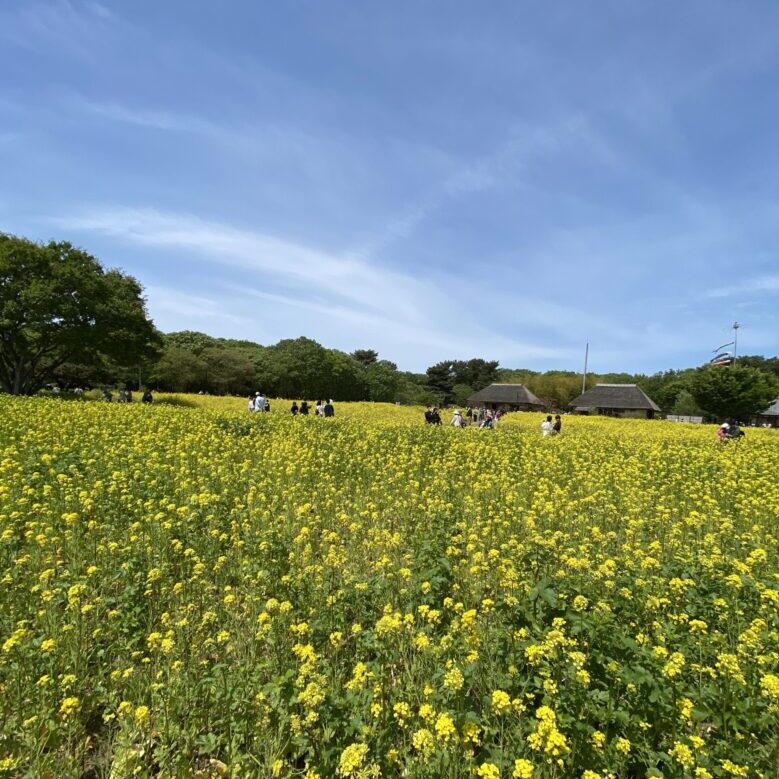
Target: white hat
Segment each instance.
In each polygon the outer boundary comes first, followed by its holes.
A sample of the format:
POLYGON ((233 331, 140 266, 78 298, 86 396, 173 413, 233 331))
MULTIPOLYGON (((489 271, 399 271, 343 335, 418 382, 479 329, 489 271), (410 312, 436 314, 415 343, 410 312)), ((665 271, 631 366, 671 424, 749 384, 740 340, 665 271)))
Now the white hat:
POLYGON ((730 426, 729 423, 725 422, 726 423, 722 423, 721 428, 729 429, 730 426))

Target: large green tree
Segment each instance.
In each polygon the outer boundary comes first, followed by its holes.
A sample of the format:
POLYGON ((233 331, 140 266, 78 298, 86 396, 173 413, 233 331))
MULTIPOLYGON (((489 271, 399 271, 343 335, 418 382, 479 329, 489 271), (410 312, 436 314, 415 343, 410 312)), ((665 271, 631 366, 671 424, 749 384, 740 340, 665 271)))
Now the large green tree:
POLYGON ((160 389, 171 391, 188 392, 204 389, 208 368, 205 362, 198 356, 187 349, 176 346, 166 344, 164 351, 148 377, 149 383, 160 389))
POLYGON ((254 366, 249 358, 237 348, 221 347, 209 347, 202 350, 199 355, 199 359, 205 366, 204 384, 207 391, 218 395, 229 394, 246 395, 254 389, 255 381, 255 373, 254 366))
POLYGON ((363 368, 363 379, 365 383, 367 392, 367 398, 372 401, 383 402, 393 402, 398 399, 401 382, 401 377, 394 363, 386 360, 380 360, 363 368))
POLYGON ((760 355, 745 355, 738 358, 738 365, 758 368, 763 371, 772 373, 779 379, 779 357, 767 357, 760 355))
POLYGON ((476 392, 498 381, 498 361, 486 361, 480 358, 476 358, 465 361, 452 361, 452 369, 455 384, 468 385, 476 392))
POLYGON ((451 361, 443 361, 427 368, 426 374, 426 387, 433 396, 437 398, 438 402, 445 405, 453 401, 454 397, 454 392, 455 377, 451 361))
POLYGON ((695 401, 691 393, 687 390, 683 389, 678 394, 672 409, 673 414, 684 416, 703 416, 702 410, 695 401))
POLYGON ((376 363, 378 359, 378 352, 371 349, 358 349, 354 351, 349 355, 360 364, 367 367, 376 363))
POLYGON ((767 407, 779 394, 779 381, 772 374, 747 366, 723 367, 708 366, 697 370, 690 380, 689 390, 697 405, 712 417, 721 418, 731 417, 744 422, 767 407))
POLYGON ((551 371, 530 376, 526 381, 526 386, 541 399, 556 408, 565 409, 569 406, 570 402, 581 393, 582 385, 581 375, 573 372, 555 371, 551 371))
POLYGON ((33 394, 54 377, 58 368, 66 363, 90 365, 110 361, 118 366, 131 366, 154 354, 159 347, 159 338, 147 314, 141 286, 135 279, 116 270, 105 270, 94 257, 66 242, 37 243, 15 236, 0 234, 0 390, 14 394, 33 394))
POLYGON ((365 383, 361 375, 361 365, 346 353, 327 349, 311 339, 302 337, 295 339, 286 339, 273 346, 267 348, 264 361, 264 378, 262 390, 281 397, 313 400, 332 398, 336 400, 355 400, 364 398, 366 393, 365 383))

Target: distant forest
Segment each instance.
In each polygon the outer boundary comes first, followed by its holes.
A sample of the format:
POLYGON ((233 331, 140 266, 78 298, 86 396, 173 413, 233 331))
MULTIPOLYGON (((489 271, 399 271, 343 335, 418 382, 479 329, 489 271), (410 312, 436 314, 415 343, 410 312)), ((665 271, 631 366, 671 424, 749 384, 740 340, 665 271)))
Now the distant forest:
MULTIPOLYGON (((327 397, 342 401, 361 400, 423 404, 466 405, 469 395, 494 382, 522 383, 553 408, 564 409, 582 390, 582 374, 571 371, 539 371, 503 368, 497 362, 480 359, 442 361, 429 367, 425 373, 402 372, 394 362, 381 359, 374 349, 360 349, 350 354, 327 348, 308 338, 286 339, 268 347, 249 341, 217 338, 198 332, 185 331, 162 335, 162 345, 157 357, 129 370, 105 364, 97 366, 66 364, 57 369, 56 378, 63 386, 148 386, 163 391, 242 395, 261 391, 272 397, 317 399, 327 397)), ((666 413, 694 414, 699 412, 689 390, 689 382, 696 369, 691 367, 683 370, 670 370, 649 375, 623 373, 587 374, 587 388, 602 382, 638 383, 666 413)), ((739 364, 757 368, 779 377, 779 357, 745 356, 738 359, 739 364)))
MULTIPOLYGON (((443 361, 429 367, 425 373, 404 372, 369 347, 348 353, 324 347, 309 338, 286 339, 268 347, 250 341, 215 338, 200 332, 159 333, 148 315, 140 282, 116 269, 106 270, 96 258, 67 242, 37 243, 21 237, 0 233, 0 393, 31 395, 54 383, 63 388, 150 388, 175 392, 245 395, 259 391, 271 397, 398 402, 406 404, 465 405, 473 393, 494 382, 522 383, 552 408, 565 409, 583 389, 579 372, 500 368, 498 362, 479 358, 443 361)), ((619 373, 587 375, 587 387, 602 382, 639 384, 664 412, 699 414, 696 398, 715 417, 727 412, 744 418, 765 408, 779 391, 779 357, 744 356, 739 358, 740 370, 672 370, 651 375, 619 373)))

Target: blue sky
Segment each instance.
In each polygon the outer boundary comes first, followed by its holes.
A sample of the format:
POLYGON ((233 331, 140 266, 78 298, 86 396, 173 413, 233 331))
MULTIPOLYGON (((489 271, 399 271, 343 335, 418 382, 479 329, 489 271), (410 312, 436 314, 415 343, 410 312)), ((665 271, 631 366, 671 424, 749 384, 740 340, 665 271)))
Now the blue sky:
POLYGON ((742 321, 739 342, 745 353, 779 354, 779 199, 779 5, 775 2, 455 2, 283 2, 3 0, 0 9, 0 229, 38 239, 67 239, 141 279, 151 313, 161 330, 194 329, 267 343, 304 334, 343 351, 368 346, 412 371, 445 358, 486 357, 510 367, 579 369, 589 339, 592 370, 648 371, 699 364, 729 338, 732 320, 742 321))

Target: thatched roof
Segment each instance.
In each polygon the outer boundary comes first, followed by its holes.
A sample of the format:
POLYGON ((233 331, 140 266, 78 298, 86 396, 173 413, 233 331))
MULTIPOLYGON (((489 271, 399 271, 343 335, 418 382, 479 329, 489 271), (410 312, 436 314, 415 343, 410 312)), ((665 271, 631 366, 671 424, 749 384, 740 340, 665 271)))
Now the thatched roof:
POLYGON ((777 398, 768 408, 761 412, 760 412, 759 416, 779 416, 779 398, 777 398))
POLYGON ((571 402, 570 406, 577 408, 593 408, 616 409, 645 410, 660 411, 656 403, 636 384, 598 384, 593 388, 589 389, 571 402))
POLYGON ((545 404, 522 384, 507 384, 497 383, 492 384, 469 397, 468 403, 471 407, 486 403, 513 405, 529 405, 543 408, 545 404))

